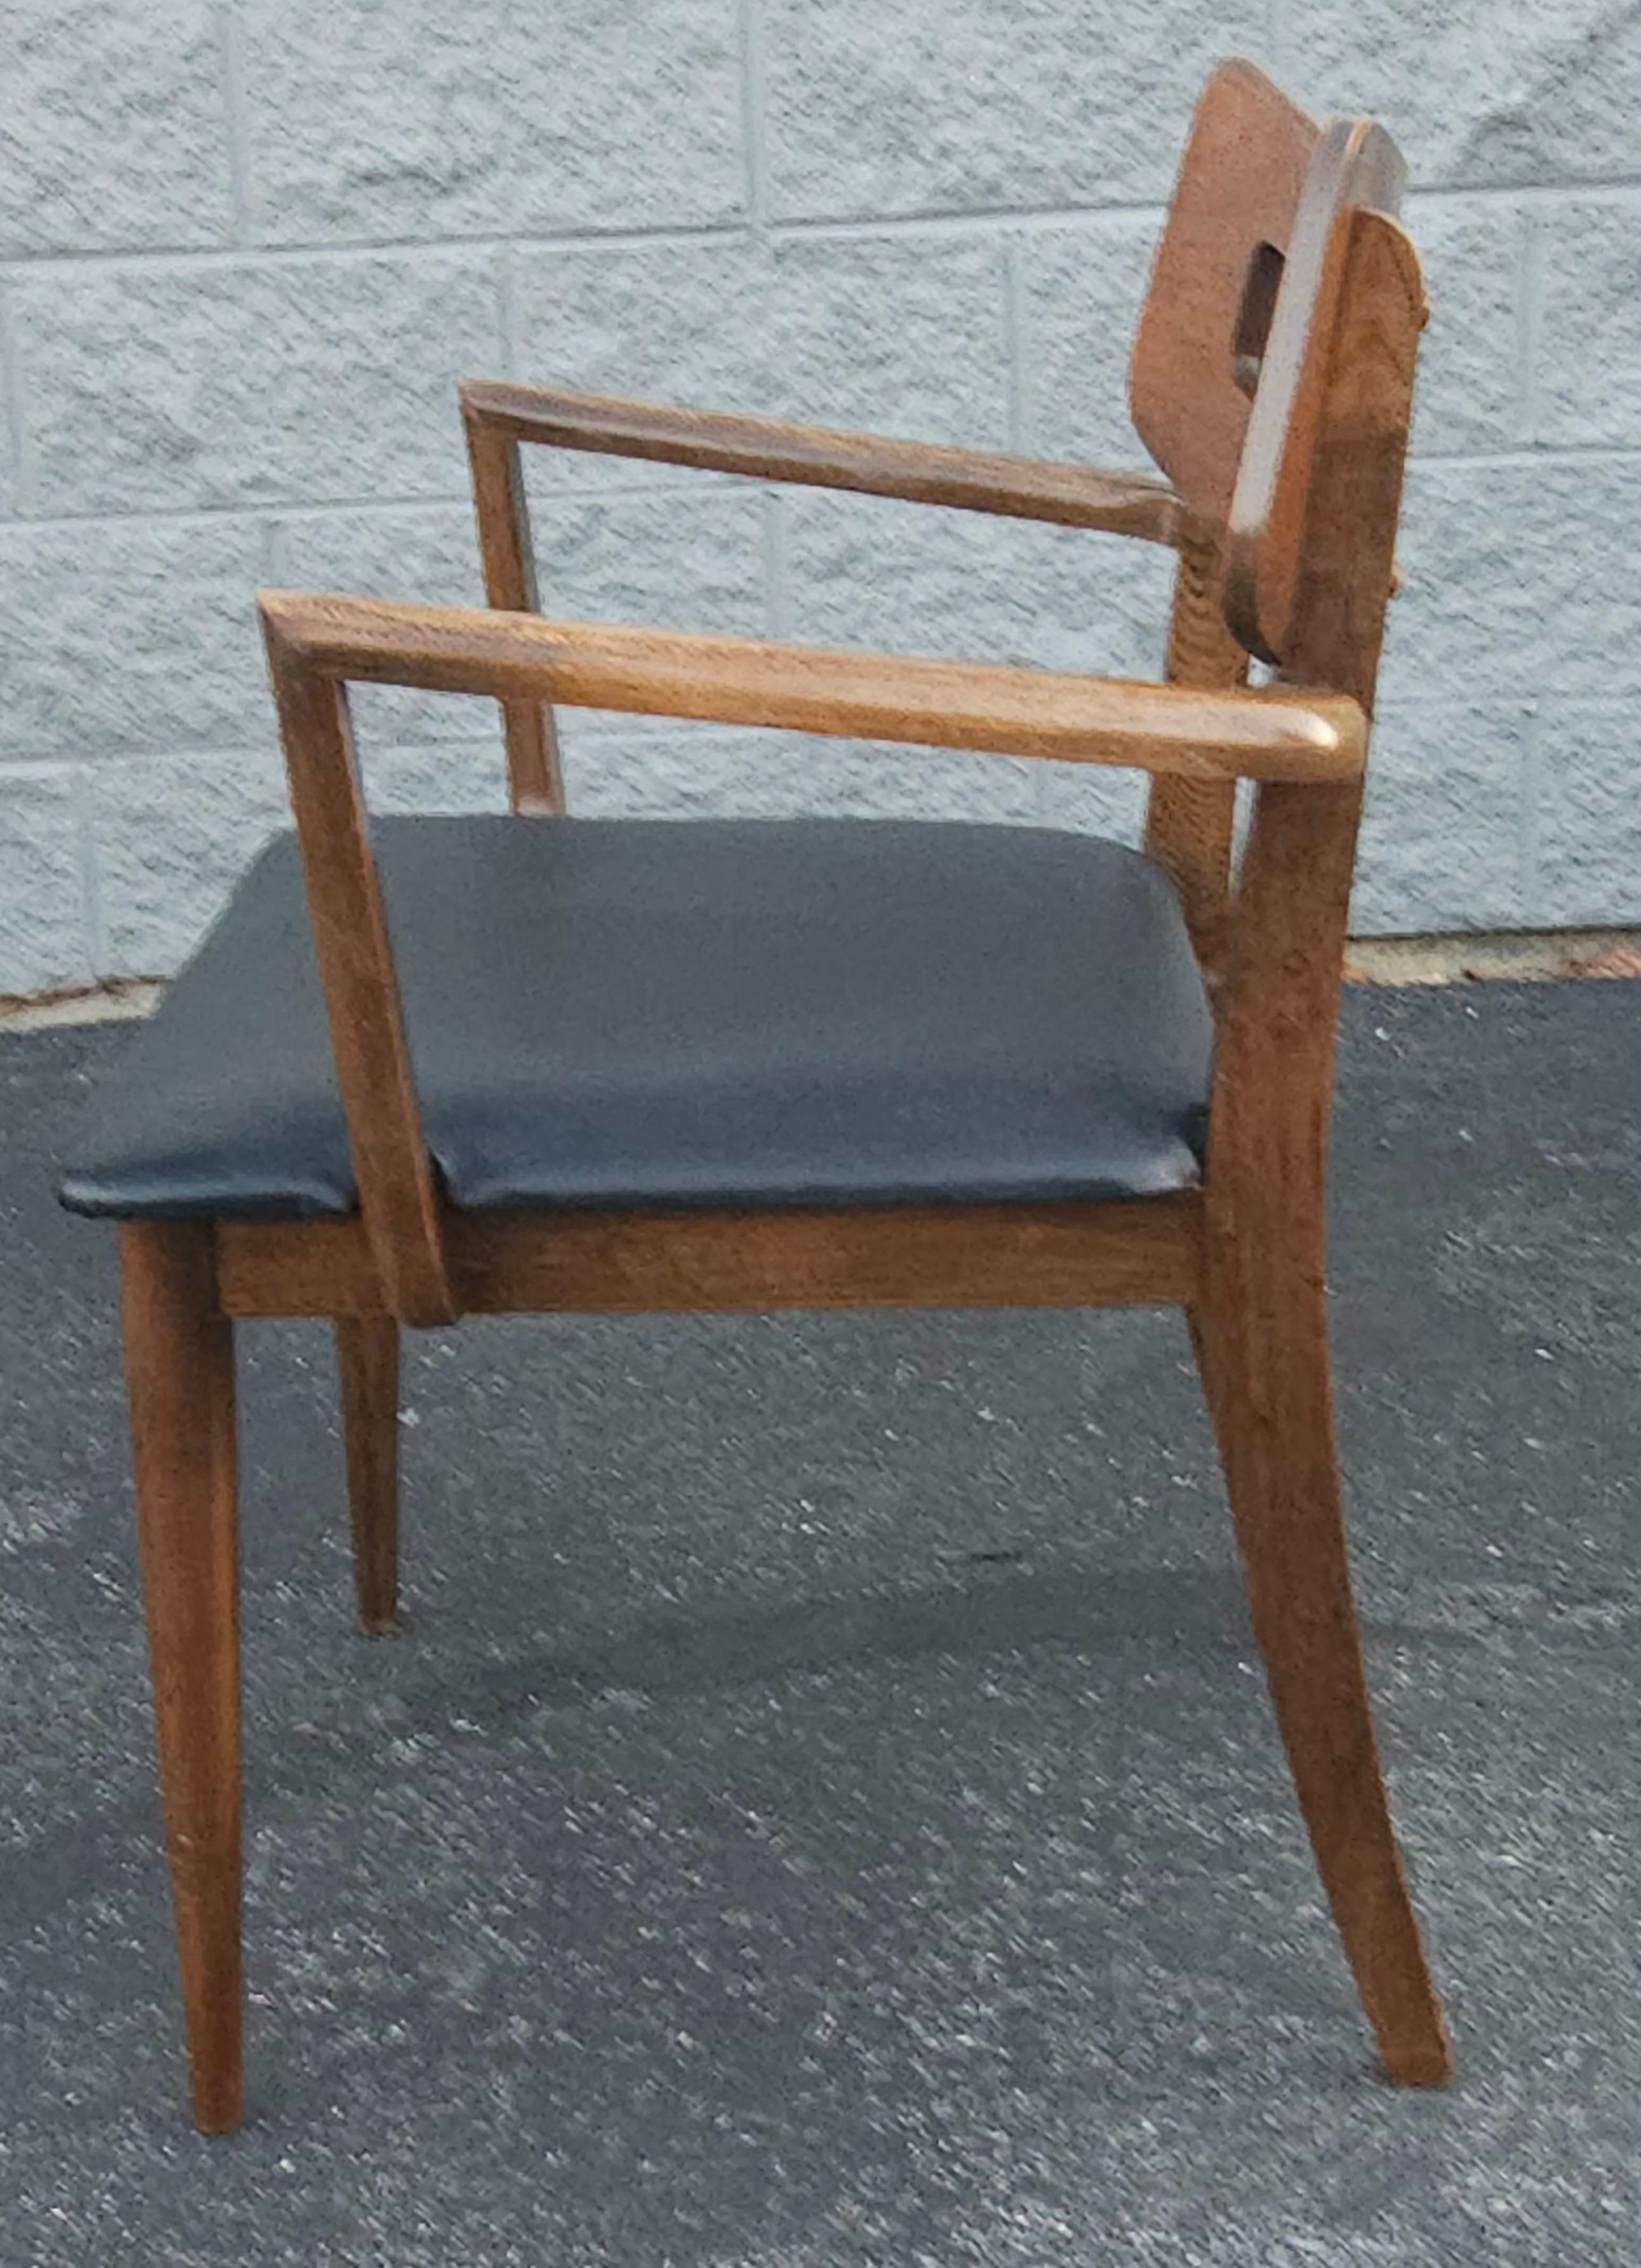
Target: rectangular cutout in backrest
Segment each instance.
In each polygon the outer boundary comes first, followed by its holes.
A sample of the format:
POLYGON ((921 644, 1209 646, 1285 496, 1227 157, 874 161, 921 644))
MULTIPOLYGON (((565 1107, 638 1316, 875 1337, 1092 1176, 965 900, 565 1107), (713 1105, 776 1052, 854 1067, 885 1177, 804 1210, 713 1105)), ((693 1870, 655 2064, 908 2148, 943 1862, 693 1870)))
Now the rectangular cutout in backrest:
POLYGON ((1256 393, 1285 262, 1285 254, 1267 240, 1260 242, 1250 255, 1232 345, 1233 376, 1240 390, 1252 401, 1256 393))
POLYGON ((1197 105, 1136 337, 1130 377, 1130 413, 1147 450, 1191 511, 1211 522, 1225 522, 1249 417, 1250 399, 1239 382, 1231 350, 1242 314, 1251 262, 1263 246, 1285 255, 1321 128, 1254 65, 1236 59, 1215 70, 1197 105))

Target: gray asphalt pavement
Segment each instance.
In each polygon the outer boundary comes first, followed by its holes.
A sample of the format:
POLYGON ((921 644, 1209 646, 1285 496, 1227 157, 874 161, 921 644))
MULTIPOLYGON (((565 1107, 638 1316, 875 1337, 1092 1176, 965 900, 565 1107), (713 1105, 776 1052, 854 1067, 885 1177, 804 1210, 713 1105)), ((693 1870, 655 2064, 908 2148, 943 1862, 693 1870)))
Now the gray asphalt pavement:
POLYGON ((237 2138, 208 2144, 188 2124, 124 1447, 111 1233, 57 1214, 46 1181, 55 1128, 81 1081, 128 1042, 117 1028, 0 1040, 0 2263, 6 2268, 1600 2268, 1641 2260, 1641 986, 1597 983, 1350 994, 1336 1169, 1337 1359, 1361 1591, 1395 1800, 1461 2060, 1450 2092, 1406 2095, 1381 2084, 1299 1829, 1240 1594, 1225 1508, 1179 1319, 1153 1314, 484 1322, 415 1341, 407 1368, 403 1633, 375 1643, 354 1633, 330 1351, 318 1327, 261 1325, 243 1332, 250 2118, 237 2138))

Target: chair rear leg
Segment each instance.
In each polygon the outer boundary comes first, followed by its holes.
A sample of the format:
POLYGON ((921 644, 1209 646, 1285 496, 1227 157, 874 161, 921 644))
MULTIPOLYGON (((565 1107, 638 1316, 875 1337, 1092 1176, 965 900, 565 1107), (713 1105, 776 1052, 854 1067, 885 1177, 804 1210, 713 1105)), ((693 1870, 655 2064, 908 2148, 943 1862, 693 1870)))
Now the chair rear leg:
POLYGON ((1388 2076, 1402 2085, 1439 2085, 1453 2075, 1450 2049, 1410 1902, 1380 1764, 1350 1580, 1335 1432, 1325 1299, 1319 1276, 1294 1267, 1250 1297, 1230 1267, 1218 1276, 1211 1263, 1208 1299, 1190 1320, 1200 1369, 1217 1432, 1257 1634, 1293 1779, 1324 1885, 1388 2076))
POLYGON ((358 1613, 365 1632, 380 1635, 394 1629, 397 1616, 398 1555, 400 1330, 392 1317, 370 1315, 338 1317, 335 1326, 358 1613))
POLYGON ((239 1721, 235 1409, 232 1325, 217 1304, 213 1236, 208 1225, 130 1223, 122 1231, 123 1311, 139 1535, 151 1660, 159 1756, 196 2124, 208 2134, 231 2131, 242 2117, 239 1721))

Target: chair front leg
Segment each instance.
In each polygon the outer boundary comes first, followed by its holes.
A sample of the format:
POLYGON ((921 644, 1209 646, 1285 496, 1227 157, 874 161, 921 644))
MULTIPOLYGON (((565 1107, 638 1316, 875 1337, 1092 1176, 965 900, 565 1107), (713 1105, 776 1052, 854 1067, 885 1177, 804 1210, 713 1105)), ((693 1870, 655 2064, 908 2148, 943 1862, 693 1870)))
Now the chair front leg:
POLYGON ((370 1315, 338 1317, 335 1328, 342 1412, 358 1612, 364 1630, 373 1636, 393 1631, 397 1618, 400 1330, 393 1317, 370 1315))
POLYGON ((150 1638, 161 1782, 166 1811, 195 2121, 206 2133, 230 2132, 242 2117, 239 1697, 233 1326, 218 1306, 212 1230, 195 1223, 128 1223, 122 1233, 123 1311, 140 1547, 150 1638))
POLYGON ((1190 1319, 1198 1362, 1218 1442, 1257 1635, 1288 1759, 1320 1872, 1388 2076, 1402 2085, 1440 2085, 1452 2075, 1451 2054, 1407 1887, 1378 1754, 1350 1572, 1334 1421, 1325 1292, 1320 1265, 1280 1248, 1281 1234, 1267 1214, 1262 1247, 1250 1236, 1216 1251, 1211 1238, 1204 1300, 1190 1319))

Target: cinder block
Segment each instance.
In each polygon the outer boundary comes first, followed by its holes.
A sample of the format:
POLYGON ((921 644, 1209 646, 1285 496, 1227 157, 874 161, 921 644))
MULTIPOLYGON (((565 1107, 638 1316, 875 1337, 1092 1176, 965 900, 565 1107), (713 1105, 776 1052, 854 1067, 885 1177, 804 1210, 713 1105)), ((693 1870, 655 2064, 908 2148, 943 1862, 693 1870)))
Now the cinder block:
POLYGON ((706 724, 567 711, 560 718, 567 806, 574 815, 680 818, 732 815, 769 815, 760 798, 776 792, 791 760, 785 736, 769 733, 744 733, 706 724))
POLYGON ((467 503, 459 500, 439 504, 363 504, 271 517, 278 571, 292 588, 455 606, 482 606, 483 589, 473 512, 467 503))
POLYGON ((1032 765, 1021 760, 803 735, 577 714, 565 721, 566 778, 570 809, 583 815, 795 817, 806 815, 1027 821, 1035 815, 1032 765))
POLYGON ((1162 672, 1173 559, 1162 548, 1056 526, 966 512, 936 512, 887 500, 794 492, 787 506, 786 611, 793 635, 809 641, 1099 674, 1156 677, 1162 672))
POLYGON ((440 814, 504 814, 509 810, 505 757, 498 731, 487 740, 460 741, 442 740, 393 747, 361 747, 361 761, 369 805, 373 812, 440 814))
MULTIPOLYGON (((280 752, 267 745, 254 748, 107 761, 86 768, 86 791, 100 931, 98 976, 164 976, 180 966, 196 946, 247 866, 270 836, 293 825, 280 752)), ((506 811, 505 769, 498 739, 490 746, 447 742, 412 748, 364 748, 362 762, 371 808, 383 812, 506 811)))
POLYGON ((760 492, 745 482, 710 489, 594 498, 537 496, 531 511, 541 611, 574 619, 660 626, 747 637, 762 635, 768 617, 764 569, 764 504, 760 492))
POLYGON ((550 11, 509 6, 504 0, 396 0, 391 10, 361 0, 251 0, 245 30, 252 223, 258 240, 271 243, 541 233, 559 230, 698 225, 731 218, 743 210, 746 178, 734 0, 557 0, 550 11))
POLYGON ((1391 608, 1383 691, 1387 703, 1445 695, 1493 698, 1556 693, 1629 698, 1641 703, 1641 583, 1636 576, 1635 475, 1623 462, 1546 458, 1542 463, 1413 466, 1398 549, 1409 581, 1391 608))
POLYGON ((1404 217, 1423 263, 1431 313, 1420 348, 1412 447, 1415 454, 1505 451, 1523 440, 1520 334, 1523 259, 1527 222, 1524 209, 1513 203, 1428 195, 1410 198, 1404 217))
MULTIPOLYGON (((9 518, 19 508, 18 474, 14 442, 16 408, 11 387, 4 353, 0 353, 0 521, 9 518)), ((6 335, 7 313, 4 283, 0 281, 0 347, 4 347, 6 335)))
POLYGON ((99 976, 157 976, 173 970, 191 954, 252 858, 271 834, 291 824, 283 768, 276 749, 265 745, 258 748, 161 755, 99 763, 88 769, 88 792, 100 922, 99 976))
POLYGON ((1529 183, 1557 179, 1608 179, 1634 169, 1636 119, 1641 113, 1641 26, 1631 11, 1596 0, 1556 0, 1553 7, 1526 4, 1456 11, 1437 0, 1330 0, 1328 5, 1293 10, 1277 58, 1278 72, 1320 112, 1366 112, 1381 118, 1401 144, 1417 183, 1529 183))
POLYGON ((1128 416, 1127 381, 1130 347, 1164 217, 1160 206, 1153 212, 1106 217, 1070 227, 1031 233, 1019 240, 1017 255, 1021 273, 1022 445, 1030 453, 1117 468, 1155 469, 1128 416))
MULTIPOLYGON (((522 374, 539 383, 714 409, 737 409, 820 423, 993 448, 1007 446, 1009 391, 1004 253, 996 240, 900 235, 851 238, 821 237, 520 252, 515 285, 522 374)), ((582 487, 612 478, 607 460, 539 450, 531 455, 539 479, 582 487)), ((658 467, 624 468, 628 481, 655 480, 658 467)))
POLYGON ((494 255, 467 249, 64 269, 20 278, 12 288, 26 428, 37 470, 37 510, 62 513, 461 493, 467 473, 453 388, 459 375, 501 364, 494 255))
POLYGON ((1139 847, 1143 836, 1150 782, 1143 774, 1104 766, 1037 762, 1033 764, 1035 788, 1034 815, 1040 824, 1097 836, 1139 847))
MULTIPOLYGON (((762 509, 758 495, 744 484, 703 497, 625 495, 578 500, 552 495, 538 500, 532 515, 544 611, 566 617, 758 636, 763 630, 762 509)), ((483 607, 482 578, 471 509, 460 504, 304 514, 280 523, 282 574, 296 586, 445 605, 483 607)), ((468 696, 425 694, 394 688, 357 687, 350 696, 360 739, 393 746, 433 737, 487 742, 496 732, 494 705, 468 696)))
POLYGON ((271 711, 254 608, 254 592, 261 577, 261 532, 254 520, 224 517, 191 521, 108 521, 88 525, 10 525, 0 532, 0 755, 44 759, 240 744, 269 736, 271 711))
POLYGON ((1419 932, 1523 926, 1528 919, 1524 860, 1530 715, 1527 703, 1442 702, 1433 688, 1431 699, 1413 705, 1388 704, 1375 723, 1351 922, 1357 934, 1419 932))
POLYGON ((1636 704, 1593 700, 1546 704, 1538 724, 1532 777, 1530 921, 1542 926, 1632 924, 1641 918, 1641 792, 1637 792, 1635 754, 1640 721, 1636 704))
MULTIPOLYGON (((0 990, 169 966, 284 803, 252 594, 266 580, 475 604, 482 594, 453 381, 482 373, 1116 466, 1145 461, 1125 412, 1129 345, 1189 107, 1213 59, 1264 43, 1265 0, 1180 0, 1159 14, 1133 0, 964 0, 896 17, 870 0, 758 0, 758 70, 742 85, 742 0, 565 0, 552 11, 357 1, 17 1, 0 86, 0 251, 8 350, 0 364, 0 990), (760 114, 768 215, 819 228, 747 227, 744 95, 760 114), (233 152, 224 92, 233 52, 248 149, 233 152), (234 249, 236 153, 257 247, 234 249)), ((1287 9, 1275 70, 1320 111, 1372 110, 1399 136, 1421 187, 1408 208, 1433 304, 1410 473, 1355 919, 1368 931, 1641 918, 1629 747, 1641 721, 1641 603, 1631 452, 1641 446, 1641 188, 1635 181, 1641 18, 1592 0, 1455 15, 1427 0, 1287 9), (1534 369, 1520 367, 1528 230, 1540 286, 1534 369)), ((1171 562, 1161 550, 1023 525, 789 490, 774 513, 755 485, 581 454, 526 453, 545 608, 570 615, 711 629, 1140 675, 1159 667, 1171 562)), ((926 813, 1138 834, 1144 781, 1107 771, 572 712, 562 720, 578 810, 926 813)), ((501 808, 505 776, 492 705, 366 688, 355 696, 367 784, 379 808, 501 808)))
MULTIPOLYGON (((1612 201, 1558 202, 1545 210, 1541 222, 1546 239, 1535 368, 1532 374, 1535 441, 1551 446, 1641 447, 1641 193, 1640 188, 1612 201)), ((1641 151, 1641 91, 1638 86, 1632 166, 1641 151)))
MULTIPOLYGON (((1032 232, 1020 239, 1023 444, 1031 453, 1114 467, 1151 467, 1127 414, 1129 354, 1165 216, 1157 212, 1094 218, 1067 228, 1032 232)), ((1519 303, 1525 221, 1520 208, 1425 196, 1410 200, 1407 219, 1424 265, 1433 317, 1422 345, 1415 448, 1433 453, 1504 449, 1519 439, 1519 303)))
MULTIPOLYGON (((279 580, 290 587, 440 605, 482 607, 483 590, 471 508, 460 503, 429 506, 361 507, 289 517, 276 523, 279 580)), ((358 746, 364 751, 427 739, 491 740, 500 762, 497 714, 492 703, 463 695, 420 693, 405 688, 360 685, 349 689, 358 746)))
POLYGON ((136 8, 127 0, 11 0, 5 11, 4 69, 0 72, 0 255, 211 246, 232 241, 232 177, 214 11, 203 0, 169 0, 157 7, 136 8))
POLYGON ((1163 11, 1137 0, 949 0, 942 6, 894 11, 874 0, 769 0, 765 17, 771 209, 781 217, 860 216, 1140 202, 1166 196, 1188 109, 1210 69, 1224 54, 1256 49, 1264 38, 1267 10, 1250 0, 1175 0, 1163 11))
POLYGON ((1478 173, 1542 181, 1634 179, 1637 172, 1637 122, 1641 116, 1641 18, 1632 7, 1602 5, 1598 0, 1557 0, 1553 11, 1524 10, 1524 18, 1538 31, 1542 61, 1528 80, 1526 97, 1507 108, 1501 104, 1497 133, 1478 138, 1474 151, 1478 173))
POLYGON ((0 765, 0 996, 72 988, 92 981, 93 969, 85 913, 80 818, 73 770, 63 764, 18 765, 0 765))

